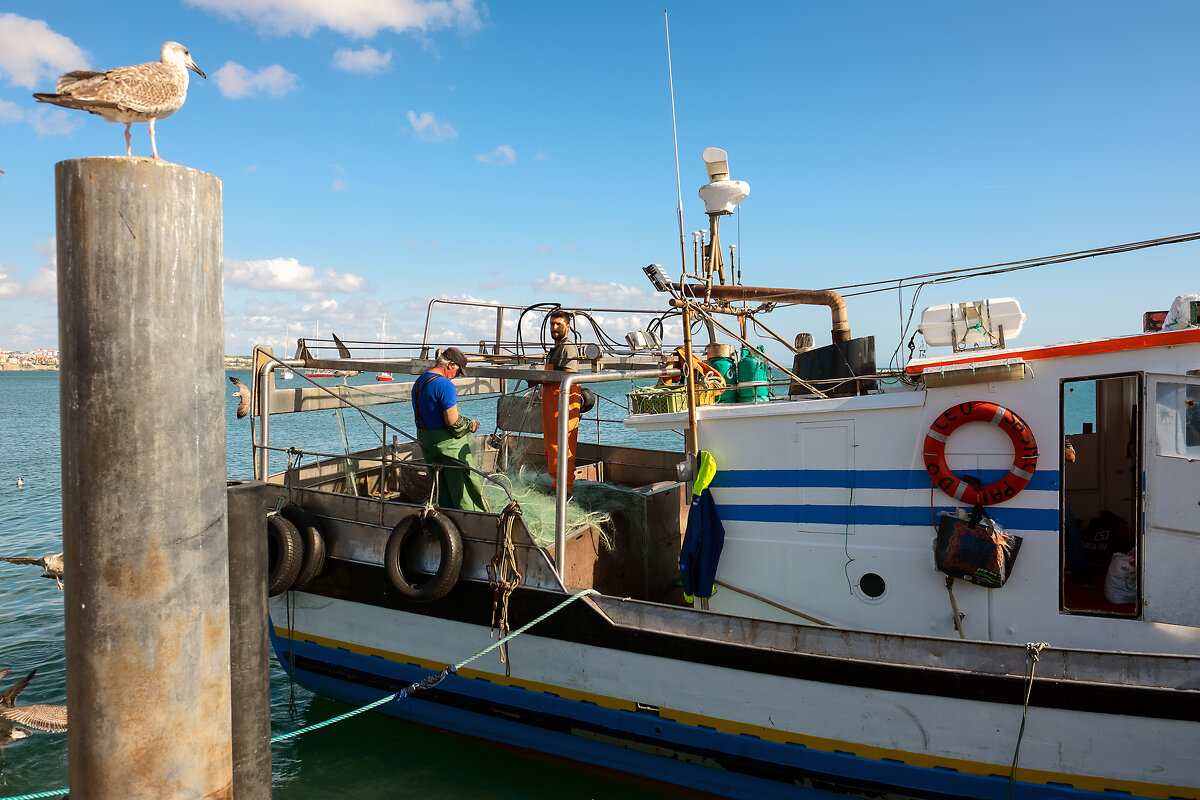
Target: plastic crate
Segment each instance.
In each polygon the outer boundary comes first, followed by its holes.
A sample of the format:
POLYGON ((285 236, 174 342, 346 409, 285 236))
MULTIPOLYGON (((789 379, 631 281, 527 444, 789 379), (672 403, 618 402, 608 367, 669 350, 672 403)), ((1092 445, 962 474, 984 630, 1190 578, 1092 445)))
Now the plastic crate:
POLYGON ((687 407, 686 392, 684 387, 655 387, 642 387, 628 394, 631 414, 647 414, 668 413, 682 411, 687 407))

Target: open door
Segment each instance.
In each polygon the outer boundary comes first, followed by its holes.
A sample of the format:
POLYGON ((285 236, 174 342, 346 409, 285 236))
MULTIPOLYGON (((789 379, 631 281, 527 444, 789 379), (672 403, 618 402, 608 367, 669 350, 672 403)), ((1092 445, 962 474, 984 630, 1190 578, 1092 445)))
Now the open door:
POLYGON ((1200 625, 1200 608, 1197 601, 1195 565, 1200 562, 1200 377, 1149 375, 1147 390, 1147 416, 1145 501, 1146 505, 1145 580, 1146 620, 1188 625, 1200 625))
POLYGON ((1142 450, 1141 375, 1123 374, 1063 380, 1061 388, 1060 415, 1064 439, 1055 454, 1061 459, 1060 600, 1063 612, 1132 618, 1140 617, 1142 585, 1138 555, 1141 551, 1141 501, 1140 482, 1142 450), (1106 578, 1115 556, 1127 578, 1123 592, 1106 591, 1106 578))

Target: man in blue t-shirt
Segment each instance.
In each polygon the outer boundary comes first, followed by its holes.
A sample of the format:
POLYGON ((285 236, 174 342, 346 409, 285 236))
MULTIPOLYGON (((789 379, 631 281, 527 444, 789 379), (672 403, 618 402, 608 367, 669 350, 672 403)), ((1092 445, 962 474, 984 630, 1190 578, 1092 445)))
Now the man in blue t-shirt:
POLYGON ((430 477, 437 482, 437 500, 439 506, 472 511, 486 511, 479 475, 465 467, 471 465, 472 435, 478 430, 479 422, 460 415, 457 408, 457 391, 452 378, 465 375, 467 359, 460 349, 451 347, 439 354, 434 367, 419 377, 412 388, 412 402, 418 434, 417 438, 425 461, 432 466, 439 465, 441 469, 431 468, 430 477))

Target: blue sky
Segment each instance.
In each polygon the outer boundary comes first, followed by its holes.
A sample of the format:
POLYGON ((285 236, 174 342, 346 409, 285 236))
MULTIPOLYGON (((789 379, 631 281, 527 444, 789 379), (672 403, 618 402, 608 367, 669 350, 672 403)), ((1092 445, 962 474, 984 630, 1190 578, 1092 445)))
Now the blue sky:
MULTIPOLYGON (((346 339, 377 339, 384 319, 389 340, 420 337, 427 301, 434 296, 588 307, 662 305, 639 270, 652 261, 679 273, 676 182, 662 2, 497 2, 397 0, 192 0, 180 3, 9 0, 0 17, 0 348, 56 347, 53 165, 60 160, 123 153, 123 126, 33 102, 65 70, 108 68, 154 60, 167 39, 185 43, 209 80, 193 77, 186 106, 156 126, 162 157, 220 177, 224 193, 226 353, 247 353, 253 343, 333 330, 346 339)), ((706 180, 700 152, 710 145, 728 150, 733 177, 750 182, 751 195, 723 228, 723 242, 739 244, 745 283, 820 289, 1200 231, 1197 141, 1200 5, 1193 2, 668 2, 686 230, 706 226, 696 189, 706 180)), ((1138 332, 1142 311, 1165 308, 1180 293, 1200 292, 1200 244, 1188 243, 923 289, 916 306, 1003 296, 1017 296, 1029 317, 1019 345, 1138 332)), ((897 345, 912 289, 850 299, 853 334, 876 336, 882 362, 897 345)), ((829 338, 828 312, 810 307, 775 315, 774 330, 829 338)), ((460 312, 434 324, 437 337, 477 340, 493 323, 460 312)), ((150 155, 146 125, 133 126, 134 155, 150 155)), ((634 323, 608 315, 617 339, 634 323)))

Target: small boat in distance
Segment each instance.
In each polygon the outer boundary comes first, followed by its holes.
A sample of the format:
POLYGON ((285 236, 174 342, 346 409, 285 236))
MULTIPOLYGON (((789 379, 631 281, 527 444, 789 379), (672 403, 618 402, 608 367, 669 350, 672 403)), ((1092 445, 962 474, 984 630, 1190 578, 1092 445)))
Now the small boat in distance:
POLYGON ((305 373, 305 377, 310 378, 326 378, 335 377, 335 373, 328 370, 312 370, 305 373))
MULTIPOLYGON (((393 381, 393 375, 389 372, 381 372, 376 374, 376 381, 383 382, 388 382, 393 381)), ((380 357, 382 360, 385 356, 382 342, 385 338, 383 331, 386 323, 386 318, 381 324, 381 338, 380 357)))
MULTIPOLYGON (((295 377, 293 371, 289 368, 284 367, 276 372, 282 380, 291 380, 295 377)), ((283 352, 287 353, 287 347, 290 336, 290 322, 285 328, 285 339, 283 345, 283 352)))

